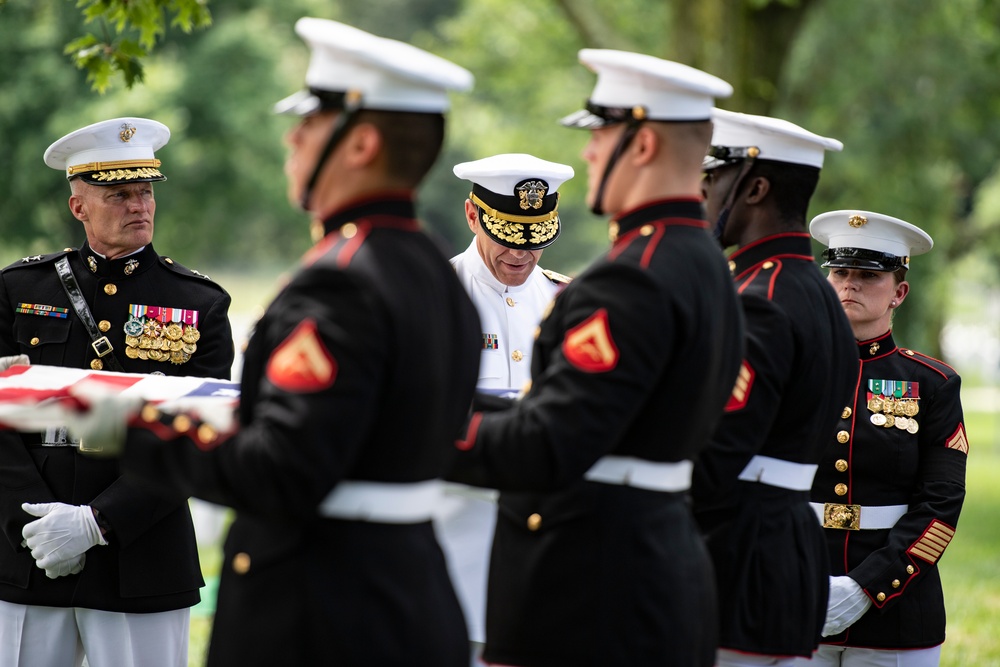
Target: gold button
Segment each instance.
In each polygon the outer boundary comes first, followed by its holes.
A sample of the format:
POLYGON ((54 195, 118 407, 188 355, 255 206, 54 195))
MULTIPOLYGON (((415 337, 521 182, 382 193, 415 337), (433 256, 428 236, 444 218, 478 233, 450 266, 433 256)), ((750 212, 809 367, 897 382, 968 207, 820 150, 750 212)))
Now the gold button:
POLYGON ((160 412, 155 406, 148 404, 141 409, 140 416, 142 420, 148 423, 156 421, 160 418, 160 412))
POLYGON ((526 381, 521 390, 522 394, 526 394, 530 391, 532 384, 532 380, 527 380, 529 381, 526 381))
POLYGON ((881 592, 879 592, 876 597, 877 601, 880 602, 884 602, 886 598, 886 597, 885 593, 881 592))
POLYGON ((109 331, 111 327, 111 323, 106 320, 102 320, 98 323, 98 327, 101 332, 105 332, 109 331))
POLYGON ((348 222, 342 226, 341 231, 341 235, 345 238, 350 239, 357 235, 358 230, 357 225, 351 222, 348 222))
POLYGON ((848 468, 848 463, 845 459, 840 459, 835 462, 835 467, 837 471, 841 472, 845 472, 848 468))
POLYGON ((31 338, 30 343, 32 346, 36 346, 40 343, 40 339, 38 337, 35 337, 31 338))
POLYGON ((835 493, 839 496, 843 496, 847 494, 848 490, 847 484, 839 483, 835 487, 835 493))
POLYGON ((853 410, 849 407, 845 407, 842 412, 842 419, 848 419, 851 415, 853 410))
POLYGON ((912 574, 914 573, 915 569, 912 565, 908 565, 906 569, 907 574, 913 575, 912 574))
POLYGON ((117 289, 116 284, 110 283, 104 286, 104 292, 110 296, 117 294, 117 289))
POLYGON ((90 367, 94 370, 103 370, 103 363, 101 359, 95 359, 90 362, 90 367))
POLYGON ((542 521, 541 515, 537 513, 533 513, 528 517, 527 522, 527 526, 530 531, 536 531, 540 528, 542 521))
POLYGON ((904 352, 909 356, 914 356, 914 352, 911 350, 908 349, 904 352))
POLYGON ((654 226, 650 224, 645 224, 640 229, 640 234, 643 236, 650 236, 654 230, 654 226))
POLYGON ((166 263, 172 265, 174 262, 171 258, 167 257, 165 257, 164 260, 166 263))
POLYGON ((214 428, 207 424, 201 424, 197 430, 197 434, 200 441, 204 443, 212 443, 217 439, 218 435, 214 428))
POLYGON ((540 335, 541 331, 541 327, 539 326, 535 328, 533 336, 536 341, 540 335))
POLYGON ((766 261, 762 266, 763 270, 768 270, 774 267, 774 263, 770 261, 766 261))
POLYGON ((174 430, 180 433, 188 432, 192 425, 190 418, 185 415, 178 415, 173 419, 172 426, 174 430))
POLYGON ((731 260, 728 262, 728 266, 731 273, 735 272, 736 266, 736 262, 731 260))
POLYGON ((900 580, 898 579, 894 579, 891 584, 893 588, 899 588, 901 584, 900 580))
POLYGON ((232 568, 235 573, 241 575, 245 574, 250 571, 251 561, 250 555, 244 552, 240 552, 233 557, 232 564, 232 568))
POLYGON ((837 437, 838 442, 843 444, 848 442, 850 438, 850 434, 847 430, 842 430, 838 432, 837 437))
POLYGON ((69 252, 74 250, 74 248, 73 248, 68 247, 63 249, 64 252, 69 252))
POLYGON ((512 361, 519 362, 523 360, 523 353, 519 350, 514 350, 511 355, 512 361))
POLYGON ((506 301, 507 305, 511 307, 515 306, 515 300, 511 297, 507 296, 506 301))

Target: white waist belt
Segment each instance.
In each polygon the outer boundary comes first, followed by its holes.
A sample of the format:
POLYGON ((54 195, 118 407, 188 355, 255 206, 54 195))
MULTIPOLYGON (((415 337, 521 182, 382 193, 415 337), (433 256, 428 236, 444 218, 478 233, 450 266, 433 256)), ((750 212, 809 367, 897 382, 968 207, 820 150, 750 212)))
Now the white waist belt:
POLYGON ((584 475, 585 479, 595 482, 628 486, 656 491, 677 492, 688 490, 691 485, 693 462, 687 460, 676 462, 653 462, 633 457, 608 455, 599 459, 584 475))
POLYGON ((812 487, 813 479, 818 468, 818 464, 807 464, 797 463, 760 455, 754 455, 737 479, 744 481, 755 482, 797 491, 809 491, 812 487))
POLYGON ((908 505, 876 506, 844 505, 832 503, 821 503, 809 502, 816 514, 821 524, 825 528, 853 530, 871 530, 892 528, 895 524, 908 510, 908 505))
POLYGON ((339 483, 320 504, 317 511, 322 517, 395 524, 419 523, 430 520, 442 497, 442 484, 438 479, 412 483, 398 483, 346 480, 339 483))

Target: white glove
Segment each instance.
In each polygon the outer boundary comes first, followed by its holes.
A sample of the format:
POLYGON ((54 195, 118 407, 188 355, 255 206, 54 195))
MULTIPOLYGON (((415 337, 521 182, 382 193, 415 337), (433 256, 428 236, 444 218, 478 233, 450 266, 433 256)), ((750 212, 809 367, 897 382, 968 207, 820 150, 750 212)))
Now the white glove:
POLYGON ((827 616, 821 635, 825 637, 839 634, 856 622, 871 606, 871 600, 856 581, 848 576, 831 576, 827 616))
POLYGON ((79 439, 81 452, 104 456, 118 456, 123 448, 127 433, 127 423, 131 416, 137 413, 143 402, 142 397, 132 396, 110 395, 87 396, 81 396, 89 404, 86 410, 76 414, 68 419, 67 429, 73 437, 79 439))
POLYGON ((26 544, 40 569, 58 569, 59 564, 81 555, 95 545, 106 545, 107 541, 103 538, 92 509, 87 505, 78 506, 61 503, 24 503, 21 508, 29 514, 40 518, 25 525, 22 532, 26 544))
POLYGON ((72 575, 77 574, 83 570, 86 557, 85 553, 64 561, 61 561, 51 566, 44 569, 46 576, 51 579, 55 579, 62 576, 72 575))
POLYGON ((30 360, 28 356, 24 354, 0 357, 0 372, 5 371, 15 365, 30 365, 30 360))

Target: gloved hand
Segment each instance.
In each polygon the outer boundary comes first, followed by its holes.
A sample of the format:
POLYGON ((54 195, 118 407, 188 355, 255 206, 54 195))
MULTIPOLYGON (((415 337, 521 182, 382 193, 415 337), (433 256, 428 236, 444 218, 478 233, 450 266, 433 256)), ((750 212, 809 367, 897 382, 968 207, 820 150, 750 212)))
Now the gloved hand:
POLYGON ((107 541, 103 537, 91 507, 87 505, 80 506, 57 503, 22 504, 22 509, 29 514, 40 518, 25 525, 22 532, 26 544, 40 569, 57 571, 59 564, 81 555, 95 545, 106 545, 107 541))
POLYGON ((0 357, 0 372, 5 371, 15 365, 30 365, 30 360, 28 356, 24 354, 0 357))
POLYGON ((104 395, 83 397, 88 404, 88 409, 75 415, 68 420, 67 429, 73 437, 80 440, 80 452, 100 456, 118 456, 122 451, 127 433, 127 423, 130 417, 137 413, 143 402, 142 398, 136 396, 104 395))
POLYGON ((871 600, 864 592, 858 583, 848 576, 831 576, 827 616, 821 634, 825 637, 839 634, 856 622, 871 606, 871 600))
POLYGON ((86 557, 85 553, 64 561, 61 561, 51 566, 44 569, 46 576, 51 579, 55 579, 61 576, 64 576, 77 574, 83 570, 86 557))

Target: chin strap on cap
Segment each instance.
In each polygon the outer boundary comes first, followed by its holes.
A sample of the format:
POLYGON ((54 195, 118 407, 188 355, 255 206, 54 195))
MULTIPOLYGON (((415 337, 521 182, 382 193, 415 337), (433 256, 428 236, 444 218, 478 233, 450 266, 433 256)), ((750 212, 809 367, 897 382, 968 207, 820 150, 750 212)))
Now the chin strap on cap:
POLYGON ((319 155, 313 171, 300 199, 300 205, 303 210, 310 211, 310 201, 312 193, 318 180, 326 161, 346 134, 361 108, 362 97, 360 93, 350 92, 345 95, 343 108, 333 127, 329 138, 323 150, 319 155))

